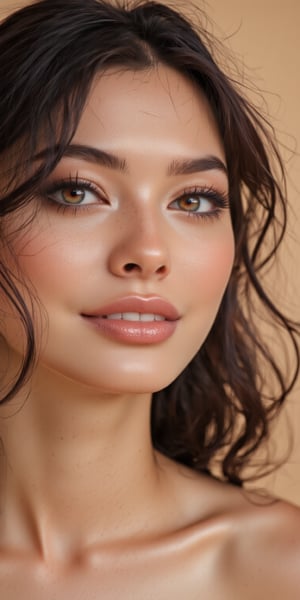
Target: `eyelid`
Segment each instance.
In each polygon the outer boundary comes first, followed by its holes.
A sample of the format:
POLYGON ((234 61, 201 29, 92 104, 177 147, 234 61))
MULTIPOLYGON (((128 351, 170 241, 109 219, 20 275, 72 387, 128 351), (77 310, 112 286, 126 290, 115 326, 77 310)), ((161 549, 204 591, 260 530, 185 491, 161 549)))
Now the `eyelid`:
POLYGON ((213 186, 195 186, 183 189, 183 192, 178 195, 172 200, 171 204, 184 198, 187 196, 191 196, 193 195, 197 196, 202 197, 213 202, 218 206, 225 209, 229 207, 229 198, 227 190, 223 191, 217 189, 213 186))
MULTIPOLYGON (((77 175, 73 178, 71 175, 67 178, 56 179, 43 185, 42 190, 42 195, 49 198, 50 195, 56 192, 66 189, 69 187, 77 188, 75 187, 81 188, 85 190, 94 192, 98 197, 99 203, 103 202, 108 203, 109 201, 103 189, 89 179, 82 178, 77 175)), ((53 201, 64 206, 72 206, 72 203, 68 204, 69 203, 60 202, 55 200, 51 200, 53 201)), ((79 207, 80 203, 76 205, 79 207)), ((75 208, 76 204, 73 205, 75 208)))

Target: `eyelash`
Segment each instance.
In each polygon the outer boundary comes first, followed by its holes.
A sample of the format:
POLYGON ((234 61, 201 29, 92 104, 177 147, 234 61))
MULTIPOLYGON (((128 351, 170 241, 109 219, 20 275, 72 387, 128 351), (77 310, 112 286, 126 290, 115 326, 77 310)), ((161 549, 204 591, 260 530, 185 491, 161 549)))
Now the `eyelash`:
POLYGON ((229 199, 227 193, 218 191, 212 186, 208 187, 197 187, 185 189, 183 193, 177 198, 172 202, 178 202, 183 199, 193 196, 203 197, 206 200, 212 201, 215 205, 216 208, 208 212, 182 211, 187 217, 192 218, 204 220, 208 220, 220 218, 222 211, 229 208, 229 199))
POLYGON ((50 195, 56 192, 66 190, 70 188, 79 188, 85 191, 90 191, 94 193, 99 197, 101 196, 101 190, 89 180, 82 179, 77 176, 66 179, 58 180, 49 186, 44 188, 42 191, 42 199, 48 204, 55 208, 57 212, 62 212, 64 215, 67 211, 75 216, 79 211, 90 210, 95 204, 80 205, 80 204, 72 206, 71 204, 64 204, 56 201, 51 198, 50 195))
MULTIPOLYGON (((54 206, 57 212, 68 213, 75 215, 79 212, 88 211, 94 208, 94 203, 84 205, 84 204, 73 205, 60 203, 52 199, 49 195, 61 191, 66 190, 72 187, 79 188, 84 191, 91 191, 101 198, 101 190, 89 180, 82 179, 77 176, 75 178, 70 176, 68 179, 59 180, 43 190, 41 194, 43 201, 54 206)), ((215 204, 216 208, 210 211, 206 212, 186 211, 178 209, 173 209, 183 214, 189 218, 205 220, 209 220, 219 218, 223 210, 229 208, 229 203, 228 194, 217 191, 213 186, 209 187, 195 187, 185 189, 181 195, 173 200, 170 204, 181 201, 190 196, 195 196, 202 197, 206 200, 210 200, 215 204)), ((102 200, 105 200, 104 194, 102 200)))

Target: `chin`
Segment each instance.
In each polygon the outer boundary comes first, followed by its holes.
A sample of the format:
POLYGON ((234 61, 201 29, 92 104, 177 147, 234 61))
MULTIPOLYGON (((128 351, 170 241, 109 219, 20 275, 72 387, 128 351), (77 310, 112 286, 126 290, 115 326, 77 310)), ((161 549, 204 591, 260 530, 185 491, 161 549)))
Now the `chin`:
POLYGON ((41 373, 41 381, 49 387, 54 388, 57 386, 60 391, 62 384, 65 390, 68 388, 75 390, 76 394, 80 393, 80 387, 83 393, 91 392, 97 394, 111 394, 115 395, 134 394, 151 394, 161 390, 174 381, 181 371, 179 370, 175 372, 174 369, 162 369, 160 365, 138 364, 132 363, 121 366, 117 364, 111 367, 109 370, 95 365, 79 365, 78 368, 70 365, 65 365, 59 364, 49 361, 41 361, 37 371, 41 373))

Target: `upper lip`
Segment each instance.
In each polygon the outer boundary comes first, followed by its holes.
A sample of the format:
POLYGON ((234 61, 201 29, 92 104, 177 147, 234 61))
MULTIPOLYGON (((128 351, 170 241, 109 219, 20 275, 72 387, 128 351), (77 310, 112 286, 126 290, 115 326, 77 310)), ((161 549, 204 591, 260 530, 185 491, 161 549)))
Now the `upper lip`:
POLYGON ((84 313, 83 316, 96 317, 102 317, 110 314, 131 312, 153 314, 162 316, 167 320, 173 321, 179 319, 180 316, 176 308, 168 301, 160 297, 153 296, 149 297, 143 296, 136 296, 130 295, 115 300, 89 313, 84 313))

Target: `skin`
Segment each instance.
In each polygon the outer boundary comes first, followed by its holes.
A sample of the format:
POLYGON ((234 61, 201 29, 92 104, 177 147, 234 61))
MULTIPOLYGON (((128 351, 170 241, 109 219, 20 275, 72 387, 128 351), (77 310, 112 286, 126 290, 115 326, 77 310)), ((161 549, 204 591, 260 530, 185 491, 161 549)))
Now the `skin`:
MULTIPOLYGON (((183 77, 165 66, 145 72, 108 72, 96 81, 73 142, 110 152, 128 162, 126 173, 79 158, 65 157, 47 183, 47 190, 57 179, 82 178, 93 182, 102 194, 88 194, 89 210, 79 208, 75 216, 37 198, 40 208, 31 226, 26 228, 11 242, 22 271, 37 293, 47 318, 36 324, 41 356, 34 374, 26 388, 6 407, 1 407, 0 433, 6 451, 0 469, 1 510, 0 523, 0 587, 3 597, 12 600, 23 597, 33 600, 153 599, 179 599, 288 598, 297 600, 300 583, 300 528, 298 510, 283 503, 264 500, 179 466, 153 450, 149 428, 151 393, 169 384, 182 370, 203 343, 215 317, 232 268, 234 245, 229 209, 224 207, 218 217, 196 218, 187 214, 186 204, 173 204, 188 188, 213 188, 220 194, 227 194, 228 180, 223 168, 180 175, 168 175, 168 167, 173 161, 213 155, 225 164, 224 151, 212 113, 205 98, 183 77), (112 340, 88 325, 81 315, 129 294, 162 296, 175 306, 180 316, 173 335, 161 343, 142 345, 112 340)), ((8 377, 13 376, 24 344, 16 315, 2 299, 0 308, 5 314, 0 361, 7 366, 8 377)), ((30 216, 31 206, 6 221, 7 232, 30 216)), ((216 206, 203 197, 201 207, 207 213, 213 212, 216 206)), ((14 268, 8 252, 7 261, 14 268)))

